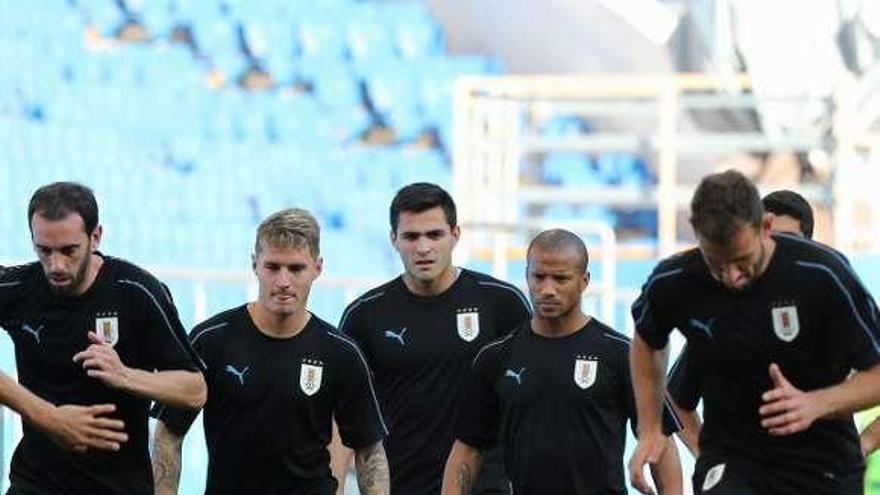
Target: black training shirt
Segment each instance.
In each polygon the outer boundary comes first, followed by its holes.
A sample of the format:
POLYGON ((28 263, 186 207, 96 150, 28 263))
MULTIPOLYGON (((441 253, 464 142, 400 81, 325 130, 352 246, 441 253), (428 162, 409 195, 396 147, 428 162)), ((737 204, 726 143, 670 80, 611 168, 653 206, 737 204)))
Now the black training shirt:
MULTIPOLYGON (((529 316, 528 304, 522 293, 513 286, 483 274, 462 269, 453 285, 442 294, 430 298, 411 294, 401 276, 368 292, 349 306, 341 318, 340 329, 359 343, 373 370, 390 431, 386 446, 391 474, 392 492, 408 495, 424 495, 440 493, 444 466, 452 445, 458 394, 471 362, 479 349, 485 344, 510 331, 529 316)), ((497 493, 507 491, 497 455, 491 454, 487 460, 484 475, 479 481, 476 493, 487 490, 497 493)))
POLYGON ((643 287, 642 294, 632 307, 637 331, 652 348, 663 348, 673 327, 679 329, 688 340, 688 354, 692 354, 698 377, 697 390, 703 394, 704 424, 700 438, 701 452, 730 452, 785 468, 800 468, 830 478, 862 469, 863 461, 852 419, 819 419, 806 431, 786 436, 772 436, 760 426, 761 395, 772 388, 768 367, 775 362, 794 387, 807 391, 842 383, 852 369, 865 370, 880 362, 876 305, 844 258, 826 246, 791 235, 775 235, 776 248, 765 272, 744 291, 731 291, 712 278, 698 250, 693 249, 661 262, 643 287))
MULTIPOLYGON (((205 406, 203 422, 209 457, 206 495, 255 495, 286 494, 332 495, 337 485, 330 472, 327 446, 331 440, 332 418, 336 419, 343 443, 354 450, 379 442, 386 431, 364 357, 354 342, 314 315, 300 332, 290 338, 274 338, 261 333, 253 323, 245 304, 219 314, 196 326, 190 334, 192 345, 207 365, 208 400, 205 406)), ((185 434, 198 413, 163 408, 153 412, 173 433, 185 434)))
POLYGON ((22 385, 39 396, 57 405, 71 404, 88 405, 110 403, 116 405, 116 412, 109 416, 124 420, 128 440, 118 452, 90 451, 84 454, 63 451, 43 433, 27 423, 23 423, 23 436, 12 459, 10 477, 12 487, 24 492, 46 494, 153 494, 153 483, 148 447, 148 413, 151 401, 108 388, 99 379, 88 377, 81 364, 73 362, 72 357, 90 345, 86 332, 95 331, 113 345, 125 366, 147 370, 196 369, 192 352, 167 288, 146 272, 124 260, 102 255, 104 262, 93 284, 84 294, 77 296, 59 295, 51 292, 40 263, 8 268, 0 278, 0 326, 7 330, 15 345, 18 380, 22 385))
MULTIPOLYGON (((501 443, 508 472, 516 495, 598 495, 627 493, 623 467, 627 420, 635 432, 636 413, 629 367, 629 339, 593 318, 581 329, 565 337, 549 338, 536 334, 527 321, 515 332, 484 347, 475 360, 467 382, 456 427, 456 438, 469 445, 482 449, 501 443)), ((664 417, 664 429, 668 434, 678 430, 678 422, 668 408, 664 417)))

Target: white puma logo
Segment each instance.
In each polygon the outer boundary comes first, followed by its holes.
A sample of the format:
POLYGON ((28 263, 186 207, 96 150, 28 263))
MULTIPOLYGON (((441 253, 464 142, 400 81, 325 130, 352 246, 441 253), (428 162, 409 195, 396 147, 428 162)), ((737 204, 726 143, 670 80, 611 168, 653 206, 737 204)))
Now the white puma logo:
POLYGON ((39 344, 41 343, 40 338, 40 333, 45 325, 41 325, 35 329, 30 325, 25 323, 21 325, 22 330, 32 335, 37 343, 39 344))
POLYGON ((405 346, 404 335, 408 328, 405 327, 397 333, 391 330, 385 330, 384 335, 387 338, 394 339, 399 342, 401 346, 405 346))
POLYGON ((249 369, 249 365, 240 371, 231 365, 226 365, 225 370, 230 373, 237 377, 241 385, 244 385, 244 375, 249 369))
POLYGON ((517 383, 517 385, 521 385, 522 374, 526 369, 527 368, 524 367, 520 368, 519 372, 514 372, 513 370, 509 369, 506 370, 505 375, 507 377, 513 378, 517 383))

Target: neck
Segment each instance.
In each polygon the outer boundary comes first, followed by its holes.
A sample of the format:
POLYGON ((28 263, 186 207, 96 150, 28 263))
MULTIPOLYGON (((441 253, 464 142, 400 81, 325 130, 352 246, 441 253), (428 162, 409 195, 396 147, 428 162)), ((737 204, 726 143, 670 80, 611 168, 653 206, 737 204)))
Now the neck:
POLYGON ((441 294, 450 288, 457 279, 459 272, 459 268, 449 265, 437 278, 429 280, 420 280, 407 273, 403 273, 403 280, 408 290, 414 294, 421 296, 433 296, 441 294))
POLYGON ((93 285, 104 262, 103 257, 95 253, 91 253, 89 263, 84 277, 79 286, 75 292, 77 296, 84 294, 93 285))
POLYGON ((555 338, 562 337, 573 334, 585 326, 592 318, 592 317, 578 310, 567 315, 557 318, 546 318, 536 315, 532 316, 531 323, 532 329, 535 333, 544 337, 555 338))
POLYGON ((278 315, 270 312, 264 307, 257 302, 252 302, 247 305, 248 312, 256 328, 265 335, 275 338, 287 338, 295 336, 303 330, 311 317, 311 313, 304 309, 300 310, 288 315, 278 315))
POLYGON ((775 252, 776 245, 776 241, 769 234, 765 239, 762 240, 762 248, 763 254, 761 262, 759 269, 758 276, 762 275, 766 271, 775 252))

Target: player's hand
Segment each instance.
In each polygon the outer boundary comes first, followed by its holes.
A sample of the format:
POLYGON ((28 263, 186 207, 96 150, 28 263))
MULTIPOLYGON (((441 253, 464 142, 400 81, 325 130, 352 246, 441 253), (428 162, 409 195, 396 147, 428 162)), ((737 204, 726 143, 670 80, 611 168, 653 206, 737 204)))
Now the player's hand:
POLYGON ((112 403, 88 406, 68 405, 53 407, 44 424, 36 425, 42 428, 57 445, 64 449, 79 452, 85 452, 90 449, 114 451, 118 451, 123 443, 127 441, 128 437, 124 430, 125 426, 123 420, 106 417, 115 411, 115 407, 112 403))
POLYGON ((74 362, 81 363, 83 368, 87 371, 88 376, 97 378, 111 388, 124 389, 128 378, 128 369, 121 361, 113 347, 106 343, 95 332, 89 332, 88 337, 91 343, 87 349, 76 354, 73 358, 74 362))
POLYGON ((814 421, 822 415, 818 402, 811 399, 810 395, 793 386, 785 377, 777 364, 771 363, 769 372, 774 388, 766 392, 762 396, 764 403, 758 410, 762 417, 761 424, 772 435, 783 436, 806 430, 814 421))
POLYGON ((640 434, 636 448, 629 462, 630 484, 640 492, 647 495, 653 495, 654 491, 651 485, 645 475, 645 464, 657 464, 663 456, 667 443, 667 438, 660 432, 654 433, 640 434))

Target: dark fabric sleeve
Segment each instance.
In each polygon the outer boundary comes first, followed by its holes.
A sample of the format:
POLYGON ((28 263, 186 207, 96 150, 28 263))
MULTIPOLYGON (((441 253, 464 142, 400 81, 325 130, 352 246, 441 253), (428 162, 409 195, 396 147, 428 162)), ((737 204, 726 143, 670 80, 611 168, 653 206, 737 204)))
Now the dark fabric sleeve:
POLYGON ((829 334, 840 344, 851 367, 861 370, 868 369, 880 363, 880 326, 876 302, 861 283, 848 265, 842 264, 829 266, 813 265, 818 269, 827 273, 830 286, 828 290, 829 298, 825 307, 829 314, 829 319, 838 330, 829 334))
POLYGON ((668 272, 663 272, 661 266, 658 266, 643 286, 640 296, 633 304, 631 309, 632 317, 635 323, 635 328, 640 337, 651 347, 655 349, 664 349, 668 342, 669 336, 674 327, 663 313, 664 307, 659 297, 658 281, 662 279, 668 272))
POLYGON ((339 339, 342 351, 338 353, 338 367, 341 375, 335 379, 334 410, 334 417, 339 429, 340 436, 344 445, 355 450, 371 445, 383 439, 388 433, 372 381, 371 371, 362 352, 352 340, 340 335, 332 334, 333 338, 339 339))
MULTIPOLYGON (((163 422, 170 431, 182 437, 186 434, 201 411, 173 408, 155 401, 150 412, 151 417, 163 422)), ((210 392, 213 388, 212 383, 215 378, 214 373, 216 366, 212 364, 212 357, 209 339, 198 339, 190 346, 198 357, 198 361, 205 367, 204 373, 210 400, 210 392)), ((195 327, 191 332, 187 342, 191 341, 205 327, 204 323, 195 327)))
MULTIPOLYGON (((630 424, 633 434, 637 436, 638 422, 637 410, 632 383, 628 359, 622 360, 621 373, 625 378, 622 382, 626 384, 626 402, 627 414, 630 419, 630 424)), ((680 420, 669 403, 668 399, 664 399, 662 413, 662 424, 664 435, 669 436, 683 428, 680 420)))
POLYGON ((702 395, 700 390, 698 378, 699 374, 695 356, 692 350, 686 345, 678 357, 669 374, 667 382, 667 388, 670 396, 680 408, 690 410, 695 410, 702 395))
POLYGON ((138 309, 140 316, 138 324, 140 325, 139 338, 141 365, 144 369, 161 371, 180 369, 200 372, 203 368, 201 361, 191 347, 167 287, 151 277, 144 277, 140 280, 123 279, 120 283, 132 290, 139 305, 138 309))
POLYGON ((494 385, 499 369, 499 350, 497 346, 490 349, 485 348, 478 354, 469 371, 468 377, 460 395, 458 413, 455 426, 455 438, 473 447, 480 449, 488 449, 494 447, 498 439, 500 408, 499 399, 494 385))

